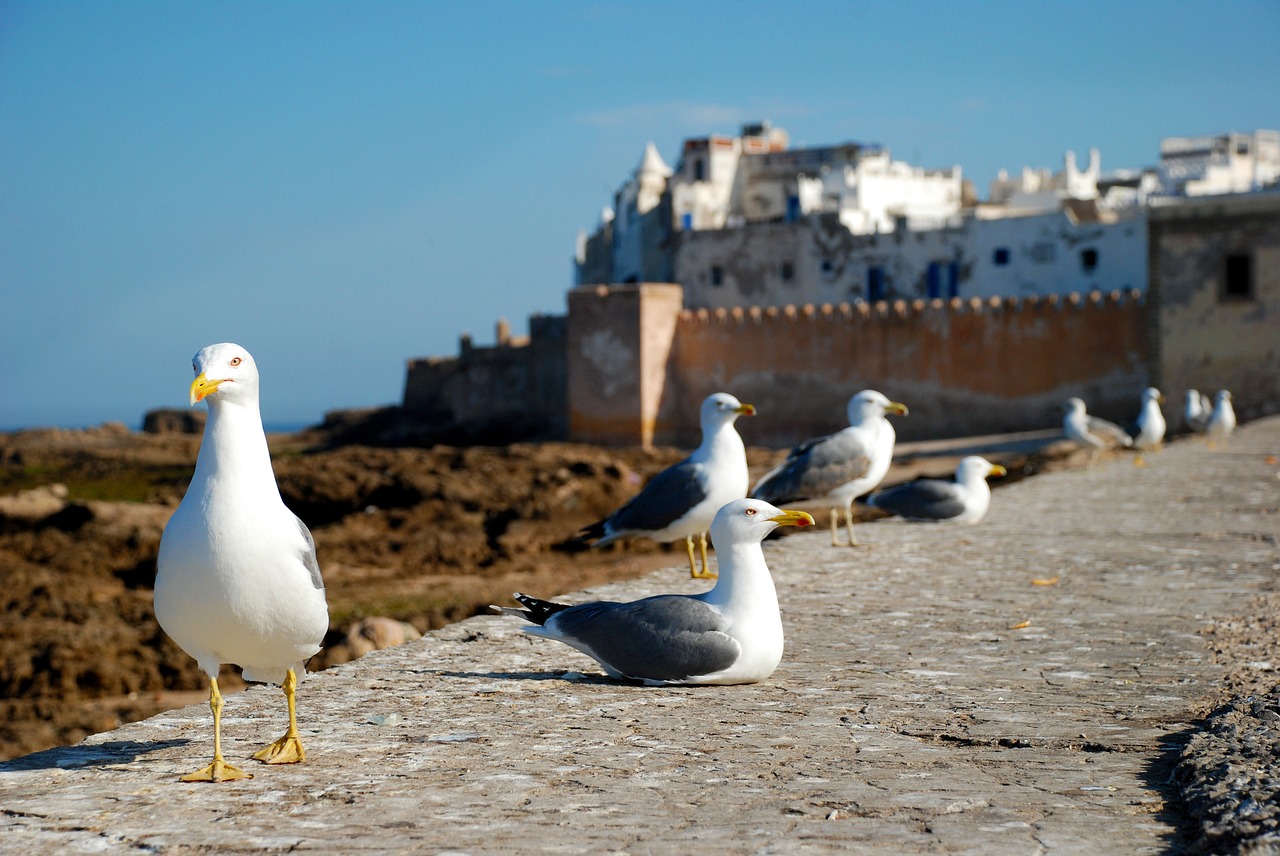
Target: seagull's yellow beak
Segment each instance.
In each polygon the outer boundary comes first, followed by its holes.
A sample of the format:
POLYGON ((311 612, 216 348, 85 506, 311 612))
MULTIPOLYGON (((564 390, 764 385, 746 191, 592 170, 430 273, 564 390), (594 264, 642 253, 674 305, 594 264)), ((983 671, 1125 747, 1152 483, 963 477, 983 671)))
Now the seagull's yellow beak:
POLYGON ((752 416, 756 415, 757 411, 755 407, 752 404, 744 403, 734 410, 741 415, 752 416))
POLYGON ((898 402, 891 402, 885 406, 885 413, 905 416, 909 414, 909 411, 906 405, 898 402))
POLYGON ((1006 468, 1001 465, 996 464, 992 464, 988 476, 1004 476, 1008 474, 1006 468))
POLYGON ((779 525, 793 525, 801 528, 815 524, 814 518, 806 512, 793 510, 783 510, 782 513, 769 519, 779 525))
POLYGON ((209 379, 203 371, 192 383, 190 387, 190 404, 194 405, 217 390, 217 388, 226 380, 215 380, 209 379))

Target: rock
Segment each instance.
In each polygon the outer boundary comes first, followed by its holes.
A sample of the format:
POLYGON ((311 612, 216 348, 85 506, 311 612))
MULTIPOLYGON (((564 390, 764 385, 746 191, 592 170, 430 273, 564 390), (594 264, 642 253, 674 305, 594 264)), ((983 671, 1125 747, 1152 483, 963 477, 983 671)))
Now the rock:
POLYGON ((190 434, 201 434, 207 418, 206 410, 200 409, 187 409, 163 408, 149 411, 143 417, 142 432, 149 434, 167 434, 171 433, 190 434))

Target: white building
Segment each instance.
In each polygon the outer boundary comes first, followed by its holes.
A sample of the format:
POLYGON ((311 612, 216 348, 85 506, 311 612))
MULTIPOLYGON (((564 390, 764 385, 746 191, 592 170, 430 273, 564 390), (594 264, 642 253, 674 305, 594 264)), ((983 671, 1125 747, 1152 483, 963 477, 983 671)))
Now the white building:
POLYGON ((1280 130, 1257 130, 1251 133, 1226 133, 1212 136, 1170 137, 1161 140, 1159 174, 1162 195, 1185 197, 1249 192, 1276 183, 1280 176, 1280 130))

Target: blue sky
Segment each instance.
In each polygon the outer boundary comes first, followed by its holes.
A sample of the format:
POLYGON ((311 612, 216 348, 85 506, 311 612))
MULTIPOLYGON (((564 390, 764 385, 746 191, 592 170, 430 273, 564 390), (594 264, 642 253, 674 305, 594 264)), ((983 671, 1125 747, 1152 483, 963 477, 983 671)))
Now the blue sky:
POLYGON ((564 312, 576 233, 589 228, 652 140, 673 166, 684 137, 736 132, 742 122, 767 119, 789 131, 794 146, 872 140, 922 167, 960 165, 982 193, 999 168, 1060 167, 1063 151, 1100 148, 1104 170, 1153 165, 1161 136, 1280 127, 1280 5, 1273 1, 1179 2, 634 2, 81 2, 0 0, 0 427, 137 423, 150 407, 185 406, 190 357, 206 343, 233 340, 251 349, 263 373, 263 413, 268 422, 316 423, 327 410, 398 402, 407 357, 454 354, 461 331, 487 345, 501 316, 522 333, 528 314, 564 312))

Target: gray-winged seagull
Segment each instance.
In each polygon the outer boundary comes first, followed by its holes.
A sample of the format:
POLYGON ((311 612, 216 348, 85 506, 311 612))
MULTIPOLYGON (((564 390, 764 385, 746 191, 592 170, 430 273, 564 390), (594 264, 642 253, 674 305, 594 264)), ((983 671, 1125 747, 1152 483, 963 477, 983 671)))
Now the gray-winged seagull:
POLYGON ((197 376, 190 387, 190 403, 207 400, 209 413, 194 475, 184 497, 165 528, 159 550, 154 602, 158 623, 209 677, 214 729, 213 761, 206 767, 182 777, 183 781, 224 781, 250 777, 223 759, 220 730, 223 701, 216 681, 221 663, 240 664, 246 680, 281 685, 289 708, 286 734, 252 756, 269 764, 301 762, 306 758, 297 727, 295 700, 297 677, 305 674, 305 661, 318 652, 329 624, 325 593, 310 531, 282 502, 273 471, 259 409, 259 374, 252 356, 238 344, 222 343, 203 348, 192 361, 197 376))
POLYGON ((1093 468, 1099 453, 1102 449, 1118 446, 1127 448, 1132 446, 1132 439, 1126 431, 1114 423, 1087 414, 1085 403, 1079 397, 1071 397, 1063 405, 1064 418, 1063 423, 1064 433, 1068 438, 1090 449, 1089 469, 1093 468))
POLYGON ((700 411, 702 438, 699 447, 685 459, 655 475, 636 496, 606 518, 582 529, 576 537, 580 539, 595 539, 592 546, 599 547, 627 537, 646 537, 659 542, 671 542, 683 537, 686 541, 691 577, 712 579, 716 574, 708 568, 707 532, 718 510, 726 503, 746 496, 749 478, 744 445, 734 426, 738 416, 756 414, 755 408, 726 393, 716 393, 704 399, 700 411), (700 535, 701 570, 695 563, 693 538, 700 535))
POLYGON ((1234 398, 1229 390, 1220 390, 1216 395, 1215 404, 1212 412, 1207 421, 1205 432, 1208 437, 1211 449, 1221 444, 1221 448, 1226 448, 1229 436, 1236 429, 1237 421, 1232 402, 1234 398))
POLYGON ((1002 476, 1006 474, 1004 466, 993 464, 979 456, 968 456, 959 461, 954 480, 920 479, 873 493, 865 502, 869 505, 913 521, 941 521, 977 524, 987 514, 992 493, 986 479, 993 475, 1002 476))
POLYGON ((875 488, 887 473, 892 460, 896 434, 885 414, 907 415, 908 408, 873 390, 863 390, 852 397, 846 407, 850 426, 836 433, 804 442, 794 448, 782 464, 766 474, 751 491, 751 496, 777 504, 813 500, 830 508, 832 546, 838 546, 837 525, 838 512, 843 507, 850 546, 856 546, 851 509, 854 499, 875 488))
POLYGON ((781 510, 760 500, 738 499, 720 509, 711 525, 711 535, 720 563, 719 579, 710 591, 696 595, 660 595, 629 602, 592 602, 571 606, 516 594, 524 609, 493 606, 499 612, 518 616, 535 624, 524 632, 565 643, 594 658, 611 677, 642 681, 648 685, 687 684, 732 684, 758 682, 772 674, 783 654, 783 631, 775 589, 760 542, 779 525, 812 526, 813 518, 805 512, 781 510))

